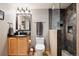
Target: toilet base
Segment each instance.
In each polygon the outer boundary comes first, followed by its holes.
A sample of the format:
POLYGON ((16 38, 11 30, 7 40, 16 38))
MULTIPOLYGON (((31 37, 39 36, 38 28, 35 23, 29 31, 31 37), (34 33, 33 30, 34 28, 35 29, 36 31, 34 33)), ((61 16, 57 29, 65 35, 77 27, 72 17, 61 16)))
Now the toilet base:
POLYGON ((35 54, 35 56, 43 56, 43 51, 36 51, 35 54))

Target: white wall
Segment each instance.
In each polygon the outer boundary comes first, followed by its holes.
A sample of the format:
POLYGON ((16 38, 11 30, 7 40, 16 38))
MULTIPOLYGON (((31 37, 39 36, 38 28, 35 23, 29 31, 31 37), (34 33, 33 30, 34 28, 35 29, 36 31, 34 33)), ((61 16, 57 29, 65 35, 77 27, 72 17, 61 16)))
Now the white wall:
POLYGON ((4 55, 2 56, 7 55, 7 38, 8 30, 9 26, 6 21, 0 21, 0 56, 4 55))
POLYGON ((16 18, 16 6, 15 8, 12 4, 6 3, 0 3, 0 10, 3 10, 5 14, 4 15, 4 21, 8 22, 13 23, 13 28, 15 32, 15 26, 16 20, 15 22, 16 18))
POLYGON ((49 34, 50 44, 50 55, 53 56, 57 56, 57 30, 49 30, 49 34))
POLYGON ((9 7, 9 5, 7 4, 0 4, 0 10, 2 10, 6 13, 5 14, 4 20, 1 21, 0 19, 0 55, 2 56, 3 55, 7 55, 7 37, 9 25, 8 26, 7 20, 9 20, 10 19, 8 11, 9 7))
POLYGON ((0 10, 4 11, 5 15, 4 13, 4 20, 2 22, 0 19, 0 43, 1 41, 0 45, 1 49, 0 50, 0 55, 7 55, 7 38, 8 30, 7 29, 9 28, 9 24, 7 22, 13 23, 13 28, 15 32, 15 25, 16 21, 15 23, 16 17, 16 10, 17 9, 13 8, 13 5, 6 3, 0 3, 0 10))

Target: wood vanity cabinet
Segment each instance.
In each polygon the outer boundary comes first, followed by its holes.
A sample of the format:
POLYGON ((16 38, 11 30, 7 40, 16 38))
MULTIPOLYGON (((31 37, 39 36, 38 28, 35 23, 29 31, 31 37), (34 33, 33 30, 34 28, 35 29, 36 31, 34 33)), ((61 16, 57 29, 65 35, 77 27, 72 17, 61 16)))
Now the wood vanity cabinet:
POLYGON ((28 55, 28 38, 26 37, 19 37, 18 42, 18 55, 28 55))
POLYGON ((17 54, 18 48, 18 43, 17 45, 18 41, 16 38, 17 37, 9 37, 8 40, 8 55, 19 55, 17 54))
POLYGON ((8 55, 15 56, 22 56, 20 55, 24 56, 27 56, 28 54, 29 44, 28 43, 29 37, 23 36, 15 36, 13 37, 8 37, 8 55))

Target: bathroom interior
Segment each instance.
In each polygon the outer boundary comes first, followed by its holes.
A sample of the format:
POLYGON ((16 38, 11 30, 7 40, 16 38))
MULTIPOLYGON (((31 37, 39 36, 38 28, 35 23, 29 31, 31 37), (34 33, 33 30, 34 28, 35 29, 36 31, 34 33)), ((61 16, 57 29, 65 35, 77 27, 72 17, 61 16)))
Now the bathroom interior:
POLYGON ((76 38, 77 30, 77 24, 76 26, 77 22, 77 4, 75 3, 0 3, 0 48, 1 46, 0 51, 0 56, 76 56, 77 54, 77 47, 76 43, 78 42, 76 42, 77 36, 76 38))

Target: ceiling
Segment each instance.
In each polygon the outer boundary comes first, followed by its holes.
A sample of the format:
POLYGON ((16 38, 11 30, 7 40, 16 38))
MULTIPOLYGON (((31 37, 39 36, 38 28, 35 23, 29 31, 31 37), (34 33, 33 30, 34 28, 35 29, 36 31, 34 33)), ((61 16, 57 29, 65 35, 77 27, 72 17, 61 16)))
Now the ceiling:
POLYGON ((25 8, 26 7, 30 9, 50 9, 48 8, 57 9, 61 9, 59 8, 63 9, 67 8, 71 3, 16 3, 11 5, 15 5, 17 7, 24 7, 25 8))
MULTIPOLYGON (((48 8, 57 9, 61 9, 59 8, 63 9, 67 8, 71 3, 6 3, 10 6, 13 6, 14 8, 17 7, 22 8, 20 7, 26 8, 26 7, 30 9, 50 9, 48 8)), ((6 4, 5 3, 5 5, 6 5, 6 4)))

